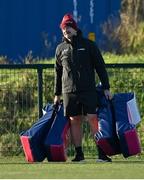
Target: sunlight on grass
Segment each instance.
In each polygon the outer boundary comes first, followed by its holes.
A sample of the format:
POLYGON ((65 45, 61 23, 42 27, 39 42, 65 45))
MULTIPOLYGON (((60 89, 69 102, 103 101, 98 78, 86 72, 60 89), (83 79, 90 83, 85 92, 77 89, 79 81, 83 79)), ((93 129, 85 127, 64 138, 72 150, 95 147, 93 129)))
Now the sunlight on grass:
POLYGON ((71 163, 70 158, 67 162, 59 163, 51 163, 46 160, 42 163, 36 163, 30 164, 25 161, 24 157, 14 157, 0 158, 0 178, 25 178, 23 179, 30 178, 34 178, 38 179, 43 178, 56 178, 60 179, 61 178, 66 179, 73 178, 88 179, 95 178, 93 179, 100 178, 125 178, 129 179, 134 178, 138 179, 139 178, 144 178, 143 172, 144 166, 144 164, 143 157, 132 157, 126 160, 127 159, 122 158, 122 156, 115 156, 112 163, 97 163, 96 164, 95 159, 86 159, 86 163, 71 163))

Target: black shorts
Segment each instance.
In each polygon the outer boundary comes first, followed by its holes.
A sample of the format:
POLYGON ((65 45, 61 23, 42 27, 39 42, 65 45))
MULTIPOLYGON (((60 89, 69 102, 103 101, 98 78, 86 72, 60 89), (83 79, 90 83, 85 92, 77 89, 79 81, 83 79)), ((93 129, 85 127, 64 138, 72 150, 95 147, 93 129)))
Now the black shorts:
POLYGON ((63 94, 64 111, 64 115, 67 116, 74 116, 81 115, 92 114, 96 114, 96 109, 98 105, 97 96, 96 92, 83 92, 79 93, 69 93, 63 94))

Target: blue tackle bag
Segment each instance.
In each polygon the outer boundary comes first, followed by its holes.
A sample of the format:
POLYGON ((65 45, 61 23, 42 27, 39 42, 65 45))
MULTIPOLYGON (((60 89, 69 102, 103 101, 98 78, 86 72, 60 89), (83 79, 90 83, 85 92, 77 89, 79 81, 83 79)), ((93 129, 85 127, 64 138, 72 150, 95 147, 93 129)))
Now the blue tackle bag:
POLYGON ((114 111, 115 115, 116 125, 116 130, 119 138, 121 150, 124 157, 126 158, 133 155, 139 154, 141 151, 141 146, 139 137, 136 129, 136 125, 132 123, 131 119, 136 117, 131 117, 129 114, 129 108, 128 104, 134 97, 134 93, 118 93, 114 95, 113 100, 114 111))
POLYGON ((47 154, 47 160, 50 161, 66 161, 67 159, 67 150, 68 146, 69 132, 69 128, 70 126, 69 121, 67 117, 64 117, 63 106, 59 106, 59 108, 57 112, 57 114, 49 131, 49 132, 46 137, 44 143, 47 154))
POLYGON ((97 91, 99 102, 99 108, 97 109, 98 125, 98 131, 95 136, 96 142, 101 148, 105 153, 105 154, 110 156, 118 154, 122 153, 121 152, 121 150, 119 140, 116 131, 114 115, 112 104, 112 102, 106 99, 106 98, 102 90, 100 88, 99 91, 97 91))
POLYGON ((46 112, 37 122, 33 124, 31 128, 25 131, 20 134, 20 138, 24 152, 26 160, 29 162, 40 162, 44 160, 46 156, 46 152, 45 148, 44 143, 43 144, 45 138, 48 133, 55 118, 57 111, 57 106, 54 106, 50 104, 49 103, 46 107, 46 112))

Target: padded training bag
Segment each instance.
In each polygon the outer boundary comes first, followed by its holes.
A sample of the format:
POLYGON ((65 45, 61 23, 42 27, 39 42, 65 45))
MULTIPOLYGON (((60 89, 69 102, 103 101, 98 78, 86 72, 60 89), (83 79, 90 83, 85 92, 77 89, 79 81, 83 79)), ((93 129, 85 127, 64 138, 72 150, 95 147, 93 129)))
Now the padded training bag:
POLYGON ((119 94, 115 94, 113 98, 113 103, 115 115, 117 131, 119 137, 121 150, 123 155, 125 158, 130 156, 135 155, 141 152, 141 147, 139 138, 136 130, 136 126, 130 122, 129 117, 129 113, 127 105, 127 102, 131 100, 134 96, 134 93, 117 93, 119 94))
POLYGON ((57 114, 50 130, 45 139, 44 145, 47 152, 47 157, 48 161, 66 161, 67 159, 67 152, 68 140, 69 126, 69 122, 67 117, 64 117, 63 106, 61 105, 60 104, 57 113, 57 114))
POLYGON ((55 106, 48 104, 47 107, 46 113, 34 124, 33 124, 31 128, 25 131, 20 134, 20 138, 23 148, 26 160, 29 162, 40 162, 44 160, 46 156, 46 152, 45 150, 44 143, 43 142, 46 136, 49 131, 54 120, 55 115, 57 110, 57 106, 53 107, 55 106))
POLYGON ((122 153, 121 152, 119 140, 116 132, 115 121, 113 112, 112 108, 112 104, 111 101, 107 100, 102 90, 98 89, 100 90, 97 90, 98 97, 99 101, 99 107, 97 111, 98 123, 98 131, 95 136, 96 140, 96 142, 101 148, 105 153, 105 154, 110 156, 118 154, 122 153))

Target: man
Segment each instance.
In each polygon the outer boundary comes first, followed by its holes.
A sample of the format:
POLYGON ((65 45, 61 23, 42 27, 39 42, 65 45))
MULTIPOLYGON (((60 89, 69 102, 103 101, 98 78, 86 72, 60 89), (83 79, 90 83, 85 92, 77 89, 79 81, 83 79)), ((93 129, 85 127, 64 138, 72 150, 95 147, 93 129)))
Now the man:
MULTIPOLYGON (((95 74, 95 69, 103 86, 106 98, 111 99, 111 94, 109 90, 110 87, 107 73, 105 67, 104 61, 102 57, 100 52, 95 43, 83 37, 81 32, 78 28, 76 22, 70 14, 66 14, 63 18, 60 27, 62 31, 63 35, 63 41, 57 46, 55 55, 56 59, 55 70, 55 92, 54 103, 60 102, 60 97, 63 92, 64 115, 69 117, 71 125, 71 134, 75 148, 76 152, 76 156, 72 161, 84 161, 84 155, 82 149, 82 127, 81 129, 82 120, 81 119, 82 115, 86 115, 91 129, 93 137, 97 131, 97 122, 96 109, 98 104, 97 99, 96 91, 95 74)), ((103 151, 97 145, 98 153, 98 161, 104 161, 108 162, 112 160, 105 155, 103 151)))

